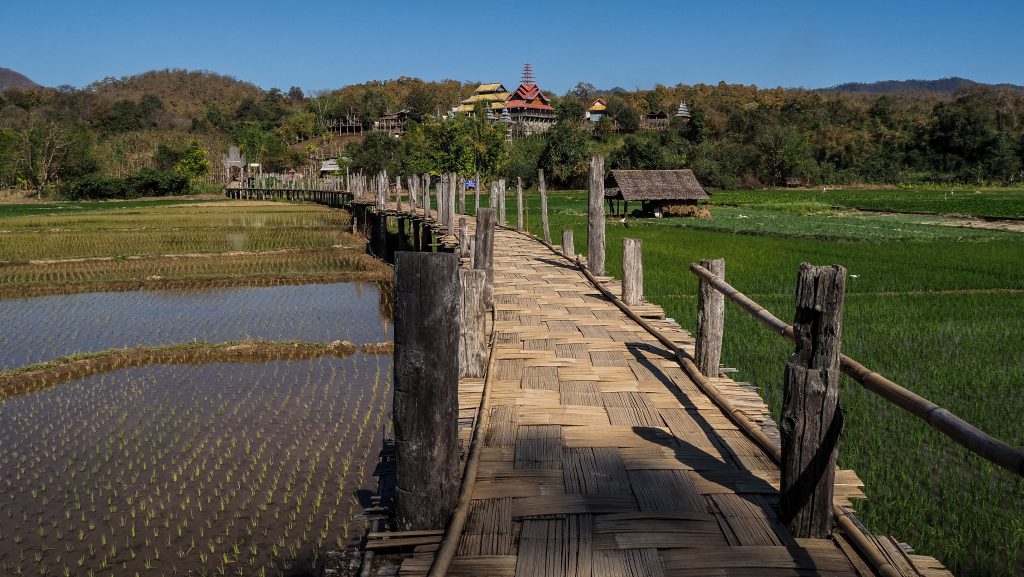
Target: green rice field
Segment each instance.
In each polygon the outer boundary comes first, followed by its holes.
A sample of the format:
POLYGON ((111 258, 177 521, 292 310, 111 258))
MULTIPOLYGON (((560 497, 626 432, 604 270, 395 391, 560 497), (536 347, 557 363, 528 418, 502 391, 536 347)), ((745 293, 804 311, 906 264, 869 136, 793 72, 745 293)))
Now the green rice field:
MULTIPOLYGON (((624 237, 643 239, 646 296, 688 329, 695 329, 697 282, 686 266, 700 259, 725 258, 727 280, 783 319, 792 322, 795 280, 800 262, 844 265, 848 271, 843 350, 852 357, 1013 445, 1024 446, 1024 430, 1018 418, 1024 411, 1024 233, 943 226, 950 219, 914 214, 876 214, 836 211, 834 205, 898 212, 954 212, 990 216, 1020 216, 1024 211, 1024 191, 985 191, 957 205, 941 204, 942 191, 891 191, 811 196, 813 191, 752 191, 716 193, 713 200, 737 206, 711 206, 712 219, 609 219, 606 230, 608 274, 621 276, 621 244, 624 237)), ((867 500, 859 504, 858 515, 876 533, 891 534, 912 545, 917 552, 937 557, 958 575, 1024 575, 1024 480, 981 460, 899 409, 872 395, 844 377, 841 401, 847 424, 840 448, 840 465, 857 471, 866 484, 867 500)), ((723 363, 739 370, 732 377, 754 384, 777 416, 780 408, 783 371, 793 346, 760 326, 748 315, 730 304, 727 310, 723 363)), ((586 255, 586 192, 550 193, 551 236, 557 245, 563 228, 573 228, 576 252, 586 255)), ((528 196, 530 232, 540 235, 539 200, 534 190, 528 196)))

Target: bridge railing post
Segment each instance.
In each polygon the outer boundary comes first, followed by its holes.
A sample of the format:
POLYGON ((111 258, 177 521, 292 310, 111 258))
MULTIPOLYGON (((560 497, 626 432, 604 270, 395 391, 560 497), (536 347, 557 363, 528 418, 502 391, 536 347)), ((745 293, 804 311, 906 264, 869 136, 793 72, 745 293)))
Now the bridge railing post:
POLYGON ((524 231, 524 206, 523 199, 522 178, 518 176, 516 189, 517 197, 517 217, 516 226, 518 231, 524 231))
MULTIPOLYGON (((703 375, 714 378, 719 377, 721 353, 724 331, 724 296, 708 282, 702 278, 699 281, 697 327, 695 350, 695 363, 698 369, 703 375)), ((724 281, 725 267, 725 262, 722 258, 712 260, 701 260, 699 264, 724 281)))
POLYGON ((795 538, 823 538, 828 536, 834 523, 833 502, 835 466, 843 420, 839 404, 840 359, 846 271, 841 265, 817 267, 804 263, 800 267, 796 292, 796 309, 794 323, 795 351, 786 367, 780 427, 782 445, 781 452, 780 516, 795 538))
POLYGON ((487 308, 491 308, 493 304, 493 246, 496 214, 494 208, 481 209, 477 217, 475 240, 474 268, 486 271, 485 300, 487 308))
POLYGON ((623 238, 622 265, 623 269, 622 288, 622 301, 629 306, 636 306, 640 304, 643 298, 643 275, 642 252, 642 244, 641 239, 623 238))
POLYGON ((604 206, 605 202, 604 193, 604 160, 602 156, 593 156, 591 160, 589 175, 589 196, 588 219, 589 228, 588 243, 588 267, 594 275, 601 276, 605 274, 605 221, 604 206))
POLYGON ((563 229, 562 234, 562 252, 567 256, 571 258, 576 258, 574 243, 573 234, 573 229, 563 229))
POLYGON ((485 376, 488 360, 486 336, 486 316, 487 308, 485 297, 487 274, 483 269, 459 269, 459 277, 461 292, 460 312, 459 359, 459 377, 480 378, 485 376))
POLYGON ((543 169, 538 169, 538 189, 540 197, 540 202, 542 233, 544 241, 550 245, 551 241, 549 226, 546 182, 543 169))
POLYGON ((453 254, 401 252, 396 254, 395 277, 394 421, 396 444, 396 493, 395 514, 399 531, 443 529, 456 506, 458 479, 458 384, 459 372, 458 353, 460 328, 458 259, 453 254))

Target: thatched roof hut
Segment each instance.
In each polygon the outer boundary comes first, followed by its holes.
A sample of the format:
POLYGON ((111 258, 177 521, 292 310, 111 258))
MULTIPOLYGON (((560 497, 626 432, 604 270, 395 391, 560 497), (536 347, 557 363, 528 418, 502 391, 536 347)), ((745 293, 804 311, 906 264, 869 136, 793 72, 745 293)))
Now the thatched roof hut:
POLYGON ((628 210, 628 202, 641 202, 643 212, 659 213, 679 207, 696 205, 698 201, 709 200, 709 195, 697 180, 692 170, 686 169, 676 170, 612 170, 605 182, 605 196, 613 208, 613 214, 617 213, 614 200, 623 201, 623 213, 628 210))

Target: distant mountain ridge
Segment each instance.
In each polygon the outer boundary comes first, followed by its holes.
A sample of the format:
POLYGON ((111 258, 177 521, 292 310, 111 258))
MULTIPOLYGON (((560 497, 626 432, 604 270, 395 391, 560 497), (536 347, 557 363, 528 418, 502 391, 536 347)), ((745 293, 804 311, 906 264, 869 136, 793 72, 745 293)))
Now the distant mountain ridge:
POLYGON ((4 67, 0 67, 0 91, 10 88, 34 88, 40 86, 22 74, 10 69, 4 67))
POLYGON ((816 89, 820 92, 856 93, 873 94, 892 94, 921 92, 950 95, 954 95, 963 90, 977 86, 982 86, 994 88, 1005 88, 1024 92, 1024 86, 1005 83, 999 84, 986 84, 959 77, 949 77, 936 80, 922 80, 918 79, 900 80, 890 80, 867 83, 857 82, 846 83, 827 88, 816 89))

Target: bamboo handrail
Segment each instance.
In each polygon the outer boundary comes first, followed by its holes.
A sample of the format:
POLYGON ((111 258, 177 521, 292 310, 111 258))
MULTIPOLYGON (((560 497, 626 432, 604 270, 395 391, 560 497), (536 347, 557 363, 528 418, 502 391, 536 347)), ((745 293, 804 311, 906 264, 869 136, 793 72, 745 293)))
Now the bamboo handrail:
MULTIPOLYGON (((870 370, 852 358, 840 354, 841 371, 865 388, 922 420, 930 426, 977 455, 1017 475, 1024 476, 1024 451, 995 438, 931 401, 870 370)), ((761 323, 790 341, 794 340, 793 327, 773 315, 766 309, 700 265, 692 262, 688 267, 695 275, 704 280, 761 323)))

